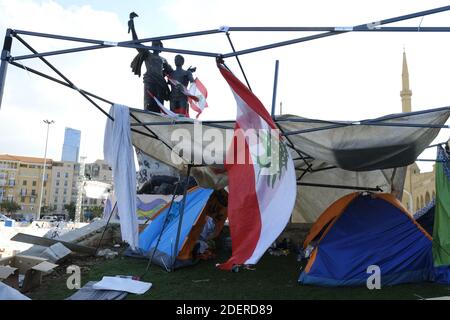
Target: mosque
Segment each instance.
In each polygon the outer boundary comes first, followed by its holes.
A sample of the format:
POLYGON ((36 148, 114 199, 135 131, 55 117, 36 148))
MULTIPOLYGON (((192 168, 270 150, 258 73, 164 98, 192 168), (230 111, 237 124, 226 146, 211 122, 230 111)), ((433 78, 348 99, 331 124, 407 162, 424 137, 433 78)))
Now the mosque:
MULTIPOLYGON (((430 172, 421 172, 416 162, 407 167, 407 169, 402 202, 412 214, 429 203, 435 196, 435 165, 433 165, 433 170, 430 172)), ((400 93, 402 104, 402 112, 411 112, 411 100, 412 92, 409 85, 409 75, 407 61, 405 52, 403 52, 402 79, 402 89, 400 93)))

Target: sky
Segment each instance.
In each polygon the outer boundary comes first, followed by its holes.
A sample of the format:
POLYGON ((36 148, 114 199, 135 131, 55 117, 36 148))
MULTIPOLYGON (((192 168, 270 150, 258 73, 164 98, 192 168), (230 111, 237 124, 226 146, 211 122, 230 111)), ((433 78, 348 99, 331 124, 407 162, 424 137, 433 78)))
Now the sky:
MULTIPOLYGON (((402 52, 406 50, 409 69, 413 111, 450 105, 450 93, 448 79, 450 72, 450 46, 447 33, 347 33, 340 35, 289 46, 241 56, 241 61, 253 90, 267 108, 271 107, 275 61, 280 60, 278 84, 277 107, 282 103, 283 112, 313 118, 336 120, 358 120, 377 117, 401 111, 401 82, 402 52)), ((361 1, 352 0, 334 1, 258 1, 174 0, 130 1, 108 0, 0 0, 0 33, 9 28, 111 41, 128 40, 127 25, 129 12, 134 11, 140 16, 134 20, 139 38, 213 29, 223 26, 351 26, 447 5, 446 1, 397 0, 361 1)), ((103 138, 106 118, 77 92, 41 78, 11 65, 8 70, 3 101, 0 111, 0 153, 43 157, 46 131, 45 119, 54 120, 50 128, 47 157, 60 161, 65 127, 82 130, 80 154, 87 157, 87 162, 103 158, 103 138)), ((129 65, 137 51, 123 48, 104 49, 49 57, 48 60, 79 87, 112 101, 132 107, 142 108, 143 90, 142 79, 131 73, 129 65)), ((236 108, 233 96, 217 69, 214 58, 185 55, 185 65, 198 67, 195 75, 208 87, 208 107, 199 119, 235 119, 236 108)), ((164 42, 165 47, 227 53, 231 50, 225 34, 219 34, 164 42)), ((237 50, 308 35, 307 33, 263 33, 231 32, 231 37, 237 50)), ((391 26, 450 26, 450 11, 394 24, 391 26)), ((78 43, 23 36, 37 51, 49 51, 75 47, 78 43)), ((38 60, 33 59, 20 61, 25 65, 53 75, 51 70, 38 60)), ((13 55, 29 54, 28 50, 15 41, 12 50, 13 55)), ((243 80, 235 59, 231 57, 224 62, 243 80)), ((449 133, 444 129, 435 141, 440 142, 447 140, 449 133)), ((420 158, 435 158, 435 150, 429 150, 420 158)), ((422 170, 430 170, 432 163, 419 163, 422 170)), ((173 65, 174 54, 161 53, 173 65)), ((99 103, 108 112, 110 105, 99 103)))

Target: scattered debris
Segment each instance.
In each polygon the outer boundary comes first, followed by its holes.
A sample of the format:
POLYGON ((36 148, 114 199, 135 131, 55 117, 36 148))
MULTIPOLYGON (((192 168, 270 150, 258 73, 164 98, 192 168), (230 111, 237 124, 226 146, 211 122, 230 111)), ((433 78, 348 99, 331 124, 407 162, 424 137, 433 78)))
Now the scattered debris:
POLYGON ((73 251, 88 254, 95 255, 96 249, 92 247, 85 246, 72 243, 58 240, 45 238, 22 233, 19 233, 10 239, 13 241, 16 241, 28 243, 42 246, 49 247, 57 243, 61 243, 62 244, 69 249, 73 251))
POLYGON ((197 280, 192 280, 192 282, 197 283, 204 282, 208 282, 211 280, 209 279, 201 279, 197 280))
POLYGON ((425 300, 450 300, 450 296, 443 296, 441 297, 429 298, 425 300))
POLYGON ((153 283, 149 283, 135 280, 129 278, 119 277, 103 276, 102 280, 93 285, 93 288, 97 290, 111 290, 124 291, 135 294, 143 294, 148 291, 151 287, 153 283))
POLYGON ((97 256, 104 257, 107 259, 114 259, 117 255, 118 257, 118 252, 114 251, 110 249, 103 249, 98 251, 97 256))
POLYGON ((72 251, 70 250, 61 243, 57 243, 47 248, 41 255, 43 257, 54 263, 60 262, 69 255, 72 251))
POLYGON ((0 300, 31 300, 31 299, 21 293, 17 290, 1 282, 0 283, 0 300))
POLYGON ((255 271, 256 269, 255 265, 251 264, 243 264, 239 265, 234 265, 231 270, 231 271, 236 273, 238 272, 242 269, 243 270, 255 271))
POLYGON ((94 281, 90 281, 74 294, 64 300, 121 300, 126 297, 128 293, 124 291, 110 290, 100 290, 94 289, 94 285, 99 282, 94 281))
POLYGON ((27 256, 16 256, 12 257, 0 259, 0 281, 22 292, 26 292, 39 286, 42 281, 42 275, 53 271, 58 265, 49 262, 45 259, 37 257, 27 256), (20 276, 23 275, 23 278, 20 276))

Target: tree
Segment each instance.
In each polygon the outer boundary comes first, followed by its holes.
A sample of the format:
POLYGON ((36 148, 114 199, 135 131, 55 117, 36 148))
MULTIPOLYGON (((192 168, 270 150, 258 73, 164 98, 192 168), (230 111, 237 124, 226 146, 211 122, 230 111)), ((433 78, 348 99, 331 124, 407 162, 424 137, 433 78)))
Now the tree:
POLYGON ((10 215, 10 216, 14 213, 21 209, 21 207, 17 202, 5 200, 0 203, 0 209, 4 211, 10 215))
POLYGON ((103 215, 103 210, 105 209, 101 206, 92 206, 94 207, 90 207, 89 210, 93 213, 93 217, 100 217, 100 219, 103 215))
POLYGON ((41 214, 46 214, 50 213, 54 211, 54 207, 48 206, 42 206, 41 209, 41 214))
POLYGON ((75 216, 76 206, 74 202, 72 202, 69 204, 64 205, 64 209, 67 211, 69 218, 69 220, 74 220, 75 218, 75 216))

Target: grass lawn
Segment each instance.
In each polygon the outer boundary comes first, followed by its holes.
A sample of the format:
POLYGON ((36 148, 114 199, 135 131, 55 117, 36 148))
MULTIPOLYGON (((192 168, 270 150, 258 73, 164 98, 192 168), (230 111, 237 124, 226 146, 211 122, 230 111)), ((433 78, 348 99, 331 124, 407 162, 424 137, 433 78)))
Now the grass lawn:
MULTIPOLYGON (((299 285, 297 281, 300 271, 300 265, 296 260, 294 254, 278 257, 266 254, 258 264, 255 271, 246 270, 236 273, 221 271, 215 268, 215 263, 225 261, 224 257, 214 260, 201 262, 195 266, 178 270, 172 273, 168 273, 154 264, 141 280, 153 283, 153 287, 145 294, 140 296, 129 294, 126 299, 178 299, 182 300, 197 299, 281 299, 285 300, 294 299, 415 299, 450 295, 450 286, 427 283, 401 285, 390 287, 385 287, 380 290, 369 290, 365 288, 329 288, 299 285)), ((119 257, 112 260, 106 260, 99 258, 71 261, 80 266, 82 271, 82 285, 89 281, 97 281, 106 275, 134 275, 141 276, 145 269, 147 261, 143 260, 123 257, 119 257)), ((60 268, 56 273, 44 278, 43 283, 39 288, 28 294, 32 299, 64 299, 75 292, 66 288, 67 275, 64 268, 60 268)))

